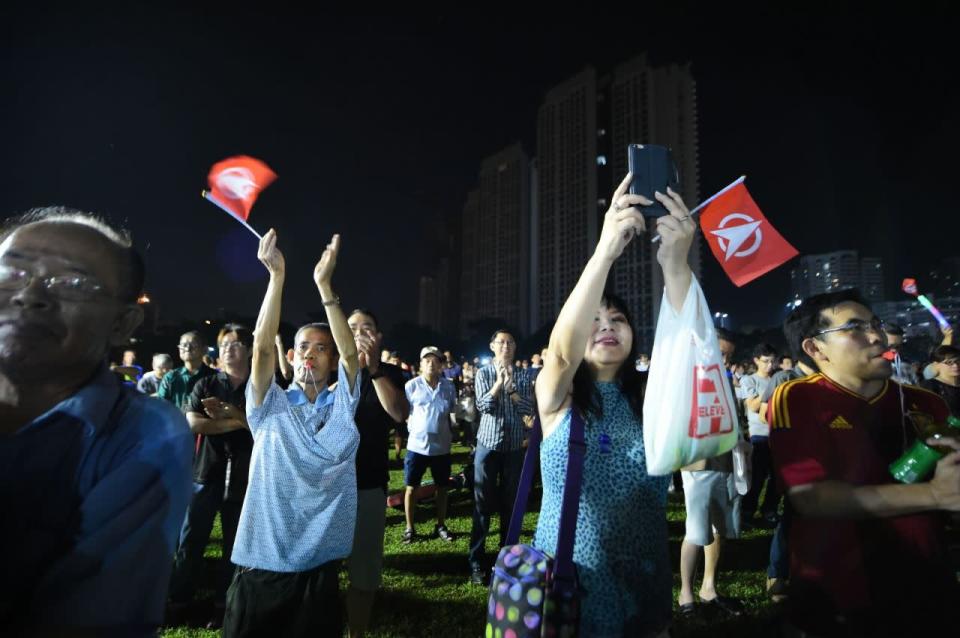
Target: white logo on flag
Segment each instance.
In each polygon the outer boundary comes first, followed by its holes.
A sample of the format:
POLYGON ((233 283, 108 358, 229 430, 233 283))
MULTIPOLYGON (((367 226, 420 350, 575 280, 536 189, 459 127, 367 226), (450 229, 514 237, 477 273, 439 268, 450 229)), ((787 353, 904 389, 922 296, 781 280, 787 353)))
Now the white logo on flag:
POLYGON ((746 257, 757 251, 762 243, 762 232, 760 228, 761 222, 755 220, 749 216, 741 213, 731 213, 722 219, 717 230, 713 230, 710 234, 717 235, 719 247, 725 252, 725 261, 729 261, 730 257, 746 257), (734 220, 741 220, 745 223, 727 227, 727 224, 734 220), (753 242, 748 248, 740 249, 753 236, 753 242))
POLYGON ((232 167, 224 170, 217 176, 216 181, 217 188, 226 196, 231 199, 242 200, 246 200, 257 188, 254 175, 249 169, 242 167, 232 167))

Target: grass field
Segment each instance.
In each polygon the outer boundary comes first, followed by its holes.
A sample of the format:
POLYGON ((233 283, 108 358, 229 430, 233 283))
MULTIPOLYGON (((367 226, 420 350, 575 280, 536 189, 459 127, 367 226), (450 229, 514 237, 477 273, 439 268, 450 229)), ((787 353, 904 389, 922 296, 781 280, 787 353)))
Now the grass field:
MULTIPOLYGON (((477 637, 483 635, 487 589, 469 584, 466 558, 471 523, 472 499, 466 491, 451 492, 447 526, 458 537, 454 543, 448 543, 435 539, 420 540, 412 545, 402 545, 400 540, 404 525, 402 510, 390 509, 387 514, 383 584, 375 603, 373 624, 369 635, 373 637, 477 637)), ((725 546, 717 584, 723 594, 740 598, 747 605, 748 613, 740 618, 707 617, 696 623, 677 619, 673 634, 680 638, 703 635, 715 638, 728 635, 740 638, 773 635, 776 610, 765 595, 765 571, 771 533, 765 530, 753 530, 725 546)), ((679 550, 683 535, 684 510, 682 496, 671 494, 668 506, 671 557, 674 570, 674 601, 679 587, 679 550)), ((166 638, 207 637, 219 636, 220 632, 184 625, 163 628, 160 634, 166 638)), ((435 521, 432 502, 419 507, 418 531, 423 534, 430 532, 435 521)), ((206 552, 208 560, 221 555, 219 520, 206 552)), ((525 516, 522 542, 530 542, 538 514, 530 513, 525 516)), ((465 448, 454 446, 454 473, 469 459, 465 448)), ((402 470, 398 468, 390 472, 390 491, 402 488, 402 470)), ((495 555, 497 538, 495 516, 487 546, 490 553, 495 555)), ((209 588, 200 590, 199 599, 209 601, 213 592, 209 588)), ((213 563, 211 559, 207 569, 208 582, 212 582, 213 563)), ((341 591, 345 590, 344 574, 341 572, 341 591)))

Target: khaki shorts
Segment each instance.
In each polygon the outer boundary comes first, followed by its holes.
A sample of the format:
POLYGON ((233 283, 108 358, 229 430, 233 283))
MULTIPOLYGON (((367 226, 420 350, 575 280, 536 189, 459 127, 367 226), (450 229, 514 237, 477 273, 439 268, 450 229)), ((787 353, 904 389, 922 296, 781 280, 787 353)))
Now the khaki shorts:
POLYGON ((705 546, 713 543, 715 535, 726 538, 737 538, 739 534, 740 497, 735 488, 732 473, 706 470, 705 471, 681 472, 684 492, 686 511, 686 522, 685 541, 696 545, 705 546))
POLYGON ((379 488, 358 490, 357 516, 352 551, 346 562, 351 587, 368 592, 376 591, 380 587, 384 549, 384 536, 386 512, 386 496, 384 490, 379 488))

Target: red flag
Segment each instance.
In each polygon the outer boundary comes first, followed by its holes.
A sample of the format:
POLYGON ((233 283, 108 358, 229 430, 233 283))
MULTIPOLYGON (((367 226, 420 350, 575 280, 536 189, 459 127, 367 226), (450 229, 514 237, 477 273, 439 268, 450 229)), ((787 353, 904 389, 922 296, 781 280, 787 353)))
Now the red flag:
POLYGON ((245 222, 260 192, 275 180, 277 176, 267 165, 258 159, 247 156, 235 156, 214 164, 208 175, 209 192, 203 194, 208 199, 236 217, 245 222))
POLYGON ((743 183, 739 183, 717 197, 706 206, 700 217, 700 224, 712 252, 734 284, 739 287, 781 265, 798 254, 797 250, 785 240, 769 222, 754 201, 743 183))

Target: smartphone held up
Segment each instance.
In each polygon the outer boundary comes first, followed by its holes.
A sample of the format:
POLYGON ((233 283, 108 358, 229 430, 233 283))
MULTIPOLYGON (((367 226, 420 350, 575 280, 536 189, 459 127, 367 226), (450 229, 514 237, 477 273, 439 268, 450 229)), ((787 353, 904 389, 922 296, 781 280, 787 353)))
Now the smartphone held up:
POLYGON ((672 156, 671 149, 667 147, 647 144, 630 144, 628 148, 628 165, 633 177, 629 190, 630 194, 642 195, 655 203, 650 206, 642 207, 643 215, 649 217, 660 217, 668 214, 667 210, 654 196, 655 191, 666 194, 668 187, 675 192, 680 192, 680 183, 678 170, 672 156))

